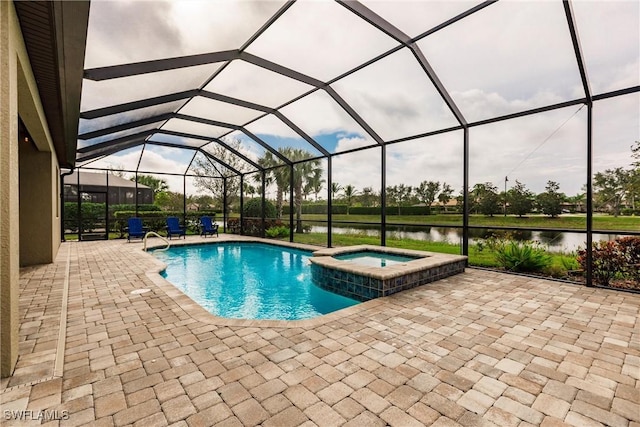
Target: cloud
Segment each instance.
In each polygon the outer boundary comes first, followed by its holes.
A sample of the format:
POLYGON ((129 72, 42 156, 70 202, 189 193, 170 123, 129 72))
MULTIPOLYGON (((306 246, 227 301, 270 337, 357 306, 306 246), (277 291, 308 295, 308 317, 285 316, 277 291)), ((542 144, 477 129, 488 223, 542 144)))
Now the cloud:
POLYGON ((170 19, 167 12, 171 7, 171 1, 149 1, 144 3, 132 1, 93 1, 90 10, 89 30, 87 36, 87 49, 85 57, 85 68, 99 67, 173 56, 182 49, 182 27, 170 19), (153 45, 153 49, 148 48, 153 45))
MULTIPOLYGON (((562 2, 499 2, 418 42, 419 47, 469 122, 584 97, 562 2)), ((283 3, 272 1, 212 1, 164 2, 92 2, 86 67, 240 48, 283 3)), ((576 194, 586 180, 586 107, 551 136, 580 106, 470 129, 470 183, 489 181, 500 184, 508 174, 510 182, 519 179, 534 191, 542 191, 548 178, 558 181, 565 193, 576 194)), ((249 47, 248 51, 321 79, 330 78, 398 44, 334 2, 298 1, 249 47)), ((331 85, 385 141, 457 125, 412 53, 405 48, 331 85)), ((593 93, 640 85, 639 2, 575 2, 576 19, 593 93)), ((387 146, 387 184, 418 185, 422 180, 445 181, 457 189, 462 186, 462 133, 456 132, 387 146)), ((84 81, 82 111, 203 86, 221 64, 215 64, 100 82, 84 81)), ((375 144, 358 123, 321 89, 281 109, 283 114, 310 135, 336 152, 375 144)), ((640 95, 636 94, 594 103, 594 171, 630 164, 629 146, 640 137, 640 95)), ((275 108, 312 87, 239 60, 231 62, 206 89, 275 108)), ((472 6, 461 2, 366 2, 375 11, 413 36, 472 6)), ((334 157, 333 181, 345 185, 380 188, 380 147, 334 157)), ((252 111, 196 97, 181 112, 241 125, 258 116, 252 111)), ((84 132, 179 109, 185 103, 181 101, 80 123, 84 132)), ((270 135, 275 145, 299 136, 271 115, 248 126, 255 134, 270 135)), ((149 160, 158 171, 168 171, 180 164, 173 153, 158 151, 149 160)), ((265 152, 262 147, 240 135, 246 155, 255 160, 265 152)), ((201 134, 217 130, 199 125, 201 134)), ((127 160, 136 156, 129 151, 120 157, 127 160)), ((189 124, 178 122, 180 130, 189 130, 189 124)))
POLYGON ((415 58, 408 49, 403 49, 337 82, 333 85, 344 98, 385 141, 389 141, 458 125, 457 121, 415 58))

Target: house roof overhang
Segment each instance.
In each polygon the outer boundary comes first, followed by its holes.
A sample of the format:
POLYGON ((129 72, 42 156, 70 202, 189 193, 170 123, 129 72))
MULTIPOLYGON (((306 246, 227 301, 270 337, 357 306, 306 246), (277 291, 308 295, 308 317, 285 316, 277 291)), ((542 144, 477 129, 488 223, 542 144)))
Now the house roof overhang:
POLYGON ((75 165, 83 72, 89 13, 89 1, 82 0, 73 2, 43 1, 32 2, 20 1, 14 2, 25 44, 44 110, 59 164, 64 168, 70 168, 75 165))

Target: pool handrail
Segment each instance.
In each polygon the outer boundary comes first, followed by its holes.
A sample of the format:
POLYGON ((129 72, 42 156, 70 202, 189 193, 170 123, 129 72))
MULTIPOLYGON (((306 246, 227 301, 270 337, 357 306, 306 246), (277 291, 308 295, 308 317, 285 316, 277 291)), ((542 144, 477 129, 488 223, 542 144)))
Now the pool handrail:
POLYGON ((166 247, 159 249, 155 249, 159 251, 164 251, 169 249, 170 248, 170 244, 169 240, 164 237, 153 231, 148 231, 145 235, 143 239, 143 250, 147 252, 147 240, 148 236, 153 235, 158 237, 166 243, 167 245, 166 247))

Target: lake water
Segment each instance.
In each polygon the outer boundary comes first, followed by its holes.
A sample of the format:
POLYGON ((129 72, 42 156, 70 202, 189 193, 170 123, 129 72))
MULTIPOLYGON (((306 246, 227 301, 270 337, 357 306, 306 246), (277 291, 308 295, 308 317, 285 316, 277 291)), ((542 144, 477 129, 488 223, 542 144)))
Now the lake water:
MULTIPOLYGON (((586 233, 575 233, 544 231, 518 231, 512 230, 511 237, 516 240, 529 240, 538 241, 553 252, 572 252, 586 246, 586 233)), ((462 229, 446 227, 411 227, 387 225, 387 239, 405 239, 441 242, 447 242, 453 244, 462 244, 462 229)), ((373 237, 380 237, 380 227, 350 225, 346 227, 332 227, 333 234, 363 234, 373 237)), ((470 243, 475 243, 490 237, 492 233, 501 232, 503 230, 479 229, 471 229, 470 234, 470 243)), ((593 234, 593 240, 614 240, 619 234, 593 234)), ((319 233, 327 233, 327 226, 313 226, 310 232, 319 233)))

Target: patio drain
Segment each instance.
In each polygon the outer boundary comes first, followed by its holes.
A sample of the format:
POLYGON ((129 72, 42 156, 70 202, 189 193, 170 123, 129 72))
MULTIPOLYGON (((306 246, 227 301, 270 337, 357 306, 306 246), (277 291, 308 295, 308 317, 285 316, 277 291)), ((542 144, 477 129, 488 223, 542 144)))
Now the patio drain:
POLYGON ((131 295, 138 295, 146 293, 151 291, 150 289, 146 288, 144 289, 137 289, 130 292, 131 295))

